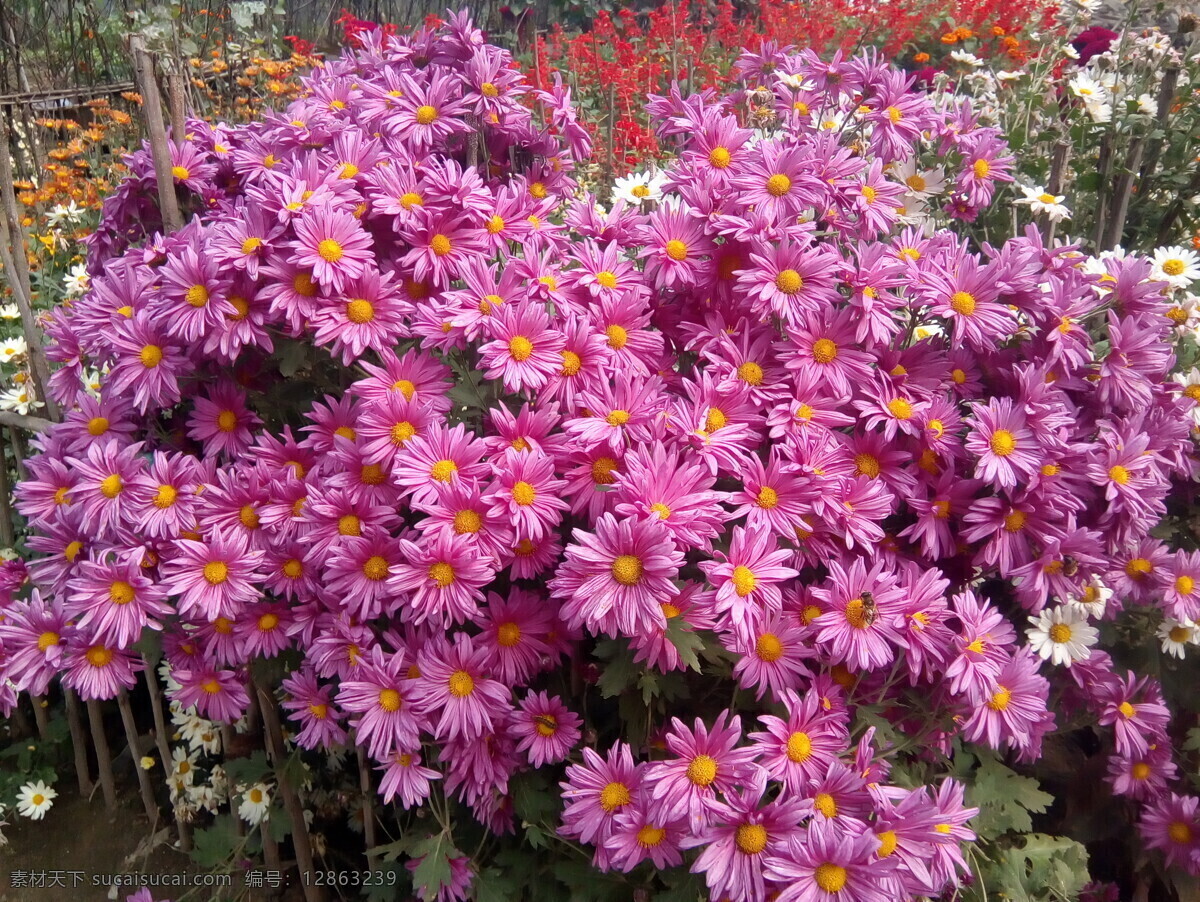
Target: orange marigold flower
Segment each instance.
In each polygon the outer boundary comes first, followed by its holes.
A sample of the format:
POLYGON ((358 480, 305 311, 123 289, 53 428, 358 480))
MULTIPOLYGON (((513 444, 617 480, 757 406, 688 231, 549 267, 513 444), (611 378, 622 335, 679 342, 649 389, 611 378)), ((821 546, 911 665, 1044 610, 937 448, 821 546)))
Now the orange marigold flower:
POLYGON ((955 32, 948 32, 950 33, 943 34, 940 39, 943 44, 951 45, 957 43, 959 39, 955 32))
POLYGON ((992 27, 992 32, 993 36, 1001 37, 1007 35, 1005 30, 1002 26, 996 25, 992 27))
POLYGON ((914 61, 919 64, 927 63, 931 59, 930 54, 924 52, 920 52, 914 55, 914 61))

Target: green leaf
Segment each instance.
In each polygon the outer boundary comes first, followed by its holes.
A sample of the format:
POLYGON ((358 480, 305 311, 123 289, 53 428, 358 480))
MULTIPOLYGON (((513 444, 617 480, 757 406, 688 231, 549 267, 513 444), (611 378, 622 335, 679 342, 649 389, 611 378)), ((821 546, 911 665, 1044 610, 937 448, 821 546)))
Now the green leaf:
POLYGON ((681 616, 668 618, 665 634, 667 639, 676 649, 682 662, 689 668, 699 672, 701 668, 698 654, 703 651, 705 643, 699 634, 694 631, 681 616))
POLYGON ((653 902, 699 902, 707 896, 703 882, 698 875, 690 873, 681 868, 677 868, 664 874, 664 880, 668 885, 668 889, 657 892, 653 897, 653 902))
POLYGON ((394 902, 400 898, 400 887, 407 885, 408 877, 406 869, 390 864, 382 864, 375 873, 383 872, 383 877, 374 881, 369 885, 363 888, 362 895, 364 902, 394 902), (393 873, 394 877, 386 876, 393 873))
POLYGON ((259 750, 244 758, 238 758, 227 761, 225 767, 226 773, 232 785, 251 785, 265 780, 271 771, 264 751, 259 750))
POLYGON ((203 868, 213 870, 230 861, 241 841, 236 832, 234 818, 228 814, 222 814, 217 816, 209 827, 195 831, 193 848, 191 855, 194 861, 203 868))
POLYGON ((543 771, 529 771, 514 776, 510 782, 510 793, 515 814, 524 822, 539 824, 548 821, 558 810, 558 794, 551 791, 549 780, 543 771))
POLYGON ((286 809, 280 805, 275 805, 270 809, 269 817, 264 823, 269 836, 277 843, 281 842, 292 832, 293 826, 292 818, 286 809))
POLYGON ((634 662, 633 655, 625 644, 614 640, 605 640, 597 644, 596 651, 597 656, 607 660, 597 684, 603 697, 608 698, 617 696, 634 684, 643 668, 634 662))
POLYGON ((967 789, 968 804, 979 807, 980 812, 970 825, 982 839, 993 839, 1011 830, 1020 833, 1032 831, 1031 813, 1043 813, 1053 801, 1053 796, 1041 790, 1036 779, 1023 776, 1008 768, 992 755, 981 755, 980 765, 967 789))
POLYGON ((413 873, 413 886, 425 902, 432 902, 443 887, 450 884, 452 876, 450 859, 462 855, 453 845, 449 836, 444 832, 428 837, 418 843, 413 850, 413 858, 419 857, 420 861, 413 873))
POLYGON ((413 857, 415 846, 424 839, 415 833, 410 833, 398 840, 391 843, 376 846, 367 852, 368 856, 380 859, 385 862, 395 861, 401 857, 413 857))
POLYGON ((1083 885, 1089 879, 1088 854, 1084 845, 1068 838, 1035 833, 1021 838, 1020 843, 997 851, 994 857, 994 864, 985 875, 990 896, 995 885, 995 897, 1018 902, 1069 902, 1076 899, 1083 885))
POLYGON ((487 868, 480 872, 473 884, 473 896, 474 902, 507 902, 522 897, 516 881, 496 868, 487 868))

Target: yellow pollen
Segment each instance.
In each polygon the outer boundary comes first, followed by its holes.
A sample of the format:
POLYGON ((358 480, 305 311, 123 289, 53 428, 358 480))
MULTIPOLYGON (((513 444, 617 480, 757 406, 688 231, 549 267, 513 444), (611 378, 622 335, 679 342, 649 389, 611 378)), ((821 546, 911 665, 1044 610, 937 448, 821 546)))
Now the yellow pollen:
POLYGON ((298 558, 292 558, 285 562, 281 569, 284 575, 290 579, 298 579, 303 576, 304 570, 303 564, 298 558))
POLYGON ((572 351, 564 350, 559 353, 564 361, 560 371, 561 375, 569 377, 577 375, 582 367, 582 361, 579 355, 572 351))
POLYGON ((802 278, 796 270, 790 268, 781 270, 777 275, 774 281, 777 289, 783 293, 789 295, 793 295, 799 292, 803 287, 804 283, 802 278))
POLYGON ((271 631, 277 628, 279 624, 279 616, 273 613, 265 613, 258 618, 257 627, 260 631, 267 632, 271 631))
POLYGON ((639 184, 631 188, 630 193, 635 197, 640 199, 649 196, 650 190, 648 186, 639 184))
POLYGON ((634 555, 619 555, 613 561, 610 568, 613 578, 620 584, 624 586, 635 586, 641 581, 643 572, 643 565, 640 559, 634 555))
POLYGON ((158 346, 151 344, 147 344, 140 350, 139 359, 143 366, 148 369, 157 367, 161 362, 164 356, 162 349, 158 346))
POLYGON ((718 769, 716 760, 709 756, 701 754, 692 759, 686 771, 688 779, 695 785, 704 788, 709 786, 716 780, 718 769))
POLYGON ((535 719, 535 728, 539 735, 546 737, 550 737, 555 735, 558 729, 557 720, 553 715, 545 714, 540 714, 535 719))
POLYGON ((548 196, 548 190, 544 182, 536 181, 529 186, 529 191, 530 195, 537 199, 543 199, 548 196))
POLYGON ((1017 447, 1015 437, 1010 430, 999 429, 994 431, 989 441, 989 446, 993 454, 1002 457, 1006 457, 1014 453, 1017 447))
POLYGON ((73 563, 76 559, 83 549, 83 543, 77 540, 68 544, 64 550, 64 556, 68 562, 73 563))
POLYGON ((661 520, 665 520, 669 519, 671 512, 670 508, 666 505, 661 503, 655 503, 650 505, 649 510, 657 514, 661 520))
POLYGON ((733 570, 731 580, 734 586, 736 594, 740 597, 746 597, 756 589, 756 579, 752 571, 748 568, 742 565, 737 565, 733 570))
POLYGON ((488 82, 483 82, 480 87, 480 91, 484 96, 493 98, 499 96, 499 89, 494 83, 488 82))
POLYGON ((133 586, 127 582, 118 580, 111 583, 109 595, 110 600, 113 604, 122 605, 128 604, 134 600, 135 596, 135 591, 133 586))
POLYGON ((243 297, 236 295, 231 295, 228 299, 229 304, 233 307, 235 312, 231 314, 226 314, 227 319, 235 322, 244 320, 249 314, 249 302, 243 297))
POLYGON ((324 239, 318 243, 317 251, 319 256, 325 261, 329 263, 335 263, 341 260, 344 254, 342 246, 336 241, 332 239, 324 239))
POLYGON ((970 293, 963 291, 958 291, 953 293, 949 301, 949 305, 954 312, 963 316, 969 316, 973 315, 976 309, 976 299, 970 293))
POLYGON ((352 441, 356 438, 356 430, 348 426, 341 426, 334 430, 334 434, 352 441))
POLYGON ((345 536, 361 536, 361 522, 359 517, 354 514, 347 514, 340 517, 338 521, 338 534, 345 536))
POLYGON ((761 508, 769 510, 775 508, 779 502, 779 497, 776 490, 768 486, 762 486, 759 491, 755 500, 755 504, 761 508))
POLYGON ((1152 771, 1151 767, 1145 762, 1137 762, 1132 765, 1130 772, 1133 779, 1142 780, 1148 779, 1152 771))
POLYGON ((1182 274, 1186 268, 1186 264, 1181 260, 1177 258, 1171 258, 1164 261, 1161 268, 1166 275, 1174 277, 1182 274))
POLYGON ((294 293, 302 297, 306 297, 310 298, 316 296, 318 288, 310 273, 300 272, 293 277, 293 289, 294 293))
POLYGON ((100 486, 100 491, 103 496, 109 499, 114 499, 121 493, 124 487, 122 477, 118 474, 111 474, 101 481, 100 486))
POLYGON ((710 407, 706 416, 705 429, 708 432, 714 432, 724 427, 727 423, 727 418, 723 411, 716 407, 710 407))
POLYGON ((665 246, 665 251, 668 257, 676 262, 683 261, 688 256, 688 247, 683 241, 676 239, 670 239, 665 246))
POLYGON ((607 343, 609 347, 618 350, 622 349, 626 344, 628 340, 628 334, 626 329, 619 325, 613 324, 606 328, 607 343))
POLYGON ((839 893, 847 884, 847 872, 844 867, 830 862, 826 862, 818 866, 814 872, 814 879, 820 889, 829 893, 839 893))
POLYGON ((851 600, 847 602, 845 610, 845 617, 848 623, 856 629, 861 630, 868 628, 871 624, 867 620, 865 604, 863 599, 860 597, 851 600))
POLYGON ((905 179, 906 185, 914 192, 921 192, 925 190, 927 186, 927 181, 921 174, 914 174, 905 179))
POLYGON ((385 711, 391 713, 398 711, 402 705, 402 698, 400 692, 395 689, 389 688, 379 691, 379 705, 385 711))
POLYGON ((247 504, 242 507, 239 512, 239 522, 245 527, 250 530, 257 529, 260 524, 260 518, 255 508, 251 505, 247 504))
POLYGON ((769 194, 774 197, 781 197, 788 194, 792 185, 791 179, 786 175, 781 173, 777 173, 769 177, 765 184, 766 189, 769 194))
MULTIPOLYGON (((393 425, 390 431, 390 437, 391 441, 394 445, 401 446, 416 434, 416 427, 410 422, 404 421, 393 425)), ((382 476, 382 470, 380 470, 380 476, 382 476)))
POLYGON ((950 512, 950 505, 948 500, 940 500, 931 503, 931 509, 936 519, 948 519, 950 512))
POLYGON ((651 848, 656 847, 662 843, 666 833, 665 829, 650 824, 646 824, 639 829, 636 835, 636 839, 640 847, 645 848, 651 848))
POLYGON ((991 168, 989 162, 986 160, 981 159, 974 162, 972 169, 976 178, 983 179, 987 177, 991 168))
POLYGON ((881 472, 881 466, 877 458, 870 454, 866 453, 861 453, 854 456, 856 475, 866 476, 871 479, 877 478, 881 472))
POLYGON ((400 379, 393 384, 392 389, 400 391, 406 400, 412 400, 416 392, 416 386, 412 381, 405 379, 400 379))
POLYGON ((911 418, 913 411, 911 404, 906 399, 900 398, 896 398, 889 402, 887 406, 892 415, 898 419, 905 420, 911 418))
POLYGON ((1005 530, 1009 532, 1017 532, 1024 528, 1028 516, 1022 510, 1014 510, 1005 516, 1003 523, 1005 530))
POLYGON ((375 316, 373 304, 368 299, 351 299, 346 306, 346 313, 347 319, 356 324, 365 324, 374 320, 375 316))
POLYGON ((533 343, 525 336, 517 335, 510 339, 509 346, 509 351, 512 358, 518 362, 522 362, 528 359, 532 355, 534 348, 533 343))
POLYGON ((1140 582, 1153 571, 1154 567, 1151 561, 1144 558, 1134 558, 1126 564, 1125 569, 1126 575, 1136 582, 1140 582))
POLYGON ((227 564, 222 561, 211 561, 206 563, 203 569, 203 575, 205 580, 211 585, 219 585, 226 582, 229 576, 229 569, 227 564))
POLYGON ((615 427, 620 427, 626 425, 631 418, 631 414, 627 411, 623 409, 615 409, 609 413, 605 419, 608 424, 615 427))
POLYGON ((603 811, 609 813, 630 803, 632 799, 629 788, 622 783, 613 781, 607 784, 601 791, 599 798, 600 805, 603 811))
POLYGON ((821 338, 813 343, 812 354, 814 361, 819 364, 828 364, 834 361, 838 355, 838 347, 831 339, 825 338, 821 338))
POLYGON ((1195 580, 1190 575, 1179 575, 1175 580, 1174 585, 1176 592, 1182 595, 1190 595, 1193 591, 1195 587, 1195 580))
POLYGON ((458 670, 451 674, 448 683, 450 694, 456 698, 463 698, 471 695, 475 687, 474 679, 466 671, 458 670))
POLYGON ((104 646, 96 645, 89 648, 85 655, 86 659, 90 665, 96 668, 102 668, 108 666, 111 662, 114 656, 114 652, 104 646))
POLYGON ((418 124, 423 125, 428 125, 435 121, 438 117, 438 113, 435 107, 428 105, 423 105, 418 107, 415 113, 415 117, 418 124))
POLYGON ((430 566, 428 573, 430 579, 436 583, 441 588, 445 588, 451 585, 455 582, 455 572, 453 567, 447 562, 436 562, 430 566))
POLYGON ((1120 465, 1115 465, 1108 470, 1108 475, 1111 480, 1121 485, 1125 485, 1129 482, 1131 475, 1128 469, 1120 465))
POLYGON ((1118 707, 1118 711, 1127 719, 1133 719, 1136 714, 1136 710, 1132 704, 1127 701, 1123 701, 1118 707))
POLYGON ((789 735, 786 746, 786 755, 791 762, 801 764, 808 760, 812 753, 813 749, 811 738, 806 732, 796 731, 789 735))
POLYGON ((478 533, 482 528, 482 518, 476 511, 469 509, 465 509, 456 512, 453 522, 453 530, 458 535, 478 533))
POLYGON ((751 386, 758 386, 762 385, 764 378, 764 372, 761 366, 757 363, 750 361, 742 363, 737 370, 738 377, 751 386))
POLYGON ((1175 821, 1170 824, 1167 831, 1170 839, 1177 844, 1190 844, 1192 840, 1193 832, 1191 828, 1187 823, 1180 821, 1175 821))
POLYGON ((591 468, 591 474, 595 484, 604 485, 610 485, 615 483, 616 478, 614 474, 618 469, 618 463, 614 458, 608 457, 600 457, 593 462, 591 468))
POLYGON ((755 654, 762 661, 766 663, 772 663, 780 659, 784 653, 784 647, 776 634, 767 632, 757 638, 755 645, 755 654))
POLYGON ((452 460, 444 459, 436 462, 431 469, 430 475, 433 480, 447 484, 458 470, 457 464, 452 460))
POLYGON ((740 851, 748 855, 757 855, 765 849, 768 841, 767 829, 760 824, 742 824, 737 829, 735 836, 735 844, 740 851))
POLYGON ((409 210, 415 206, 423 206, 423 198, 418 194, 414 192, 406 192, 399 198, 398 202, 404 209, 409 210))
POLYGON ((897 848, 898 838, 895 832, 891 830, 887 830, 877 834, 877 838, 881 841, 881 845, 876 853, 879 858, 886 858, 893 854, 897 848))
POLYGON ((171 172, 174 179, 180 181, 184 181, 190 178, 190 172, 187 167, 180 165, 176 165, 171 168, 171 172))
POLYGON ((813 800, 814 808, 827 818, 835 818, 838 814, 838 807, 833 796, 828 793, 818 793, 813 800))
POLYGON ((680 616, 682 612, 679 607, 669 602, 665 602, 661 604, 661 609, 665 618, 668 619, 672 619, 680 616))
POLYGON ((252 236, 245 239, 242 244, 240 250, 243 255, 248 255, 254 253, 262 244, 262 239, 252 236))
POLYGON ((206 694, 213 695, 219 694, 222 690, 220 683, 215 679, 211 679, 211 678, 201 683, 201 688, 206 694))
POLYGON ((430 248, 437 256, 441 257, 450 253, 452 249, 451 241, 445 234, 434 234, 430 241, 430 248))
POLYGON ((204 285, 196 284, 188 288, 185 294, 185 299, 188 304, 196 308, 200 308, 206 305, 210 297, 208 289, 204 285))
POLYGON ((377 582, 383 580, 388 576, 390 569, 389 565, 386 559, 379 555, 373 555, 364 562, 363 568, 363 572, 367 579, 377 582))
POLYGON ((1072 636, 1072 630, 1067 624, 1055 623, 1049 629, 1048 634, 1051 641, 1059 644, 1069 642, 1072 636))
POLYGON ((716 146, 708 153, 708 161, 714 168, 723 169, 727 168, 731 164, 732 156, 728 149, 722 146, 716 146))
POLYGON ((999 685, 997 690, 986 703, 989 708, 995 711, 1001 712, 1005 711, 1011 702, 1012 694, 1008 688, 999 685))
POLYGON ((237 429, 238 425, 238 417, 232 410, 223 410, 218 415, 216 422, 218 429, 223 432, 231 432, 237 429))
POLYGON ((51 631, 45 631, 40 634, 37 643, 37 648, 39 652, 44 652, 50 648, 60 644, 61 638, 58 633, 51 631))
POLYGON ((497 641, 499 645, 506 648, 510 648, 515 646, 520 642, 521 636, 521 631, 518 625, 513 622, 506 622, 499 625, 497 632, 497 641))
POLYGON ((876 189, 869 185, 863 185, 861 188, 861 193, 868 204, 874 203, 877 197, 877 193, 876 189))
POLYGON ((513 486, 511 491, 514 502, 520 506, 528 506, 534 503, 537 493, 535 487, 531 484, 525 481, 517 481, 513 486))

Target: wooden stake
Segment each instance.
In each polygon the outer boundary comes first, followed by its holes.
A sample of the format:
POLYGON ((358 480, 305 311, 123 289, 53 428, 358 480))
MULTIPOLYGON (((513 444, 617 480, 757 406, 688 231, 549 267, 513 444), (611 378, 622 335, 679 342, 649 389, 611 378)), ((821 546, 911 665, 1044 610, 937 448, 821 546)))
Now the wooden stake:
POLYGON ((27 343, 35 391, 42 402, 50 419, 56 422, 61 419, 57 403, 48 395, 50 373, 43 344, 41 331, 32 308, 32 292, 24 241, 24 231, 13 187, 12 161, 8 152, 9 141, 7 120, 0 122, 0 192, 3 196, 3 216, 0 216, 0 257, 10 276, 8 280, 21 317, 24 336, 27 343))
POLYGON ((33 708, 35 721, 37 725, 38 733, 41 740, 46 741, 48 734, 48 721, 46 709, 46 700, 44 695, 30 695, 33 708))
MULTIPOLYGON (((262 687, 257 687, 268 745, 276 771, 279 790, 291 818, 293 829, 292 835, 297 865, 302 874, 314 872, 314 862, 311 843, 301 801, 296 790, 280 769, 285 757, 283 738, 277 702, 274 694, 262 687)), ((308 902, 324 902, 325 896, 323 887, 312 885, 310 881, 303 881, 304 899, 308 902)))
POLYGON ((74 755, 74 763, 80 796, 84 798, 90 798, 94 788, 90 775, 87 753, 87 748, 80 714, 78 697, 73 689, 64 686, 64 692, 68 722, 74 755))
POLYGON ((101 707, 97 700, 89 699, 86 703, 92 738, 97 760, 100 781, 107 808, 111 811, 116 809, 117 802, 110 750, 104 729, 101 707))
POLYGON ((363 747, 359 744, 356 748, 363 810, 364 838, 368 864, 368 868, 375 869, 377 862, 371 851, 376 847, 376 828, 374 808, 374 792, 371 785, 371 776, 363 747))
MULTIPOLYGON (((162 764, 165 781, 170 779, 173 760, 168 741, 168 733, 164 715, 158 678, 153 664, 147 657, 143 657, 145 664, 143 675, 150 698, 154 727, 154 737, 162 764)), ((180 849, 188 853, 192 847, 192 836, 189 822, 171 806, 179 835, 180 849)))
POLYGON ((173 180, 171 160, 159 91, 155 77, 153 59, 145 47, 144 39, 137 34, 130 37, 130 47, 133 58, 135 72, 143 102, 142 109, 153 158, 164 232, 176 230, 181 227, 182 222, 173 180))
POLYGON ((11 549, 15 543, 15 531, 13 521, 13 515, 10 497, 11 493, 7 463, 4 459, 4 439, 3 430, 0 430, 0 544, 11 549))
POLYGON ((140 792, 152 834, 159 819, 158 807, 147 771, 141 764, 141 755, 136 724, 130 703, 127 691, 122 687, 117 699, 131 757, 138 779, 140 792))

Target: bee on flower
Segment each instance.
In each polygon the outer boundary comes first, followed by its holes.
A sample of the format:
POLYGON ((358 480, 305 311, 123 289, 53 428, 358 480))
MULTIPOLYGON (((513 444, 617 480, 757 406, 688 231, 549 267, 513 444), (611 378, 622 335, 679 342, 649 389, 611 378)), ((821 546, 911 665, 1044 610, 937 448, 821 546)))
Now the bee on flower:
POLYGON ((631 205, 643 205, 661 201, 663 197, 663 189, 666 183, 666 175, 661 172, 636 172, 629 175, 615 179, 612 190, 612 198, 622 200, 631 205))

